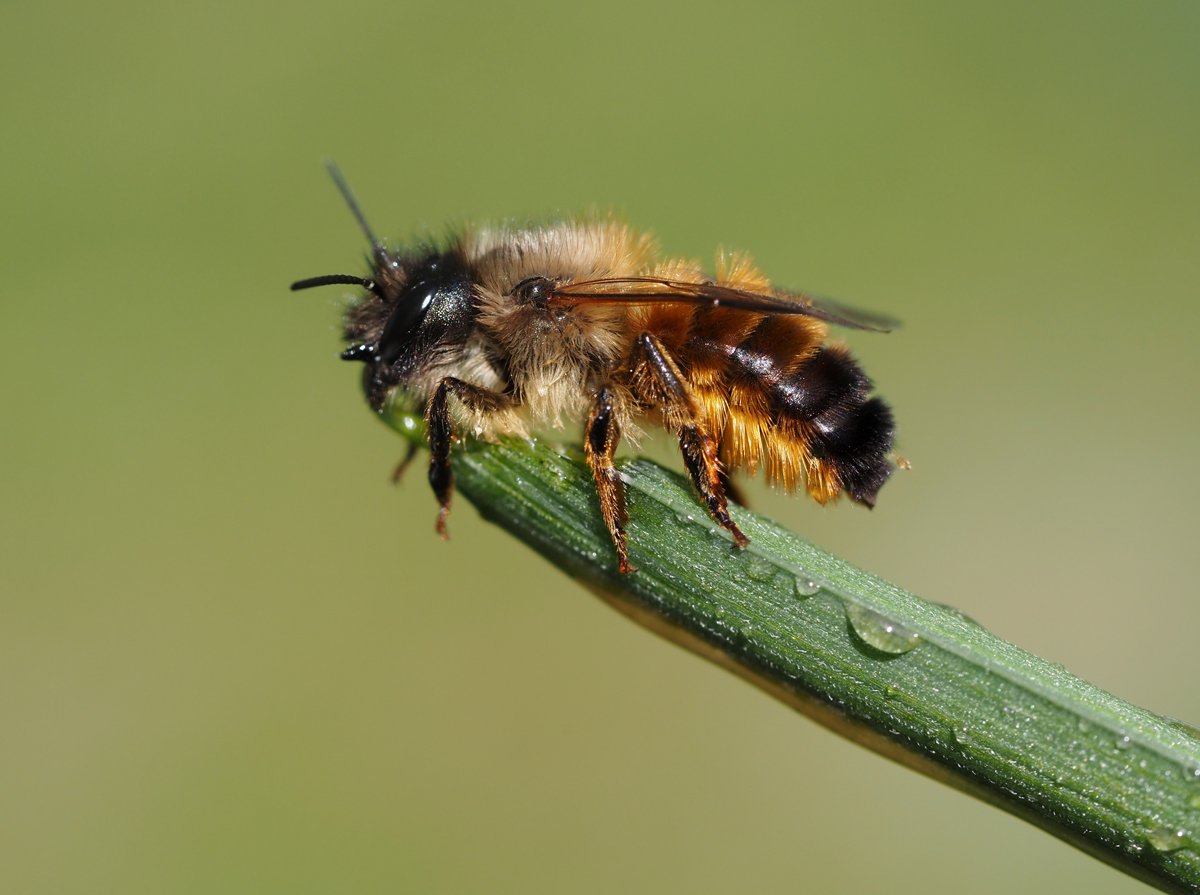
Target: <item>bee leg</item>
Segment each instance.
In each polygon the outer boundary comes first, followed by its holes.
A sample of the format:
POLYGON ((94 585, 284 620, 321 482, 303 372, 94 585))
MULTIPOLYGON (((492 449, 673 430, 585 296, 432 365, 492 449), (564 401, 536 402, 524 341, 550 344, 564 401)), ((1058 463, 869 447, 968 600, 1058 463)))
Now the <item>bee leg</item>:
POLYGON ((436 529, 441 538, 447 539, 446 520, 449 510, 453 486, 453 478, 450 466, 451 426, 448 404, 448 380, 443 380, 436 388, 428 403, 425 416, 430 444, 431 456, 428 478, 439 504, 436 529))
POLYGON ((628 562, 625 527, 626 519, 626 507, 620 478, 613 461, 621 433, 610 391, 607 386, 601 388, 595 396, 587 423, 584 442, 586 459, 594 477, 602 515, 617 553, 619 571, 625 575, 636 570, 628 562))
POLYGON ((677 366, 660 342, 651 333, 643 333, 638 339, 637 346, 644 358, 650 374, 665 395, 665 409, 668 419, 676 422, 680 446, 689 475, 698 493, 705 503, 711 517, 731 534, 737 547, 745 547, 750 541, 740 530, 728 512, 726 495, 716 440, 701 428, 697 421, 697 413, 677 366))
POLYGON ((690 478, 706 505, 710 516, 732 535, 735 545, 741 548, 749 544, 749 540, 740 530, 729 514, 724 486, 721 480, 721 468, 714 439, 694 424, 681 426, 679 435, 680 446, 690 478))
POLYGON ((449 398, 452 394, 471 410, 480 413, 502 409, 512 403, 509 398, 453 377, 446 377, 439 382, 428 402, 425 414, 431 453, 431 460, 428 474, 429 480, 440 506, 436 524, 436 532, 444 539, 448 539, 446 523, 453 491, 453 476, 450 465, 450 452, 453 436, 449 406, 449 398))
POLYGON ((391 475, 391 484, 398 485, 417 452, 418 448, 416 443, 412 441, 409 445, 404 457, 398 462, 391 475))

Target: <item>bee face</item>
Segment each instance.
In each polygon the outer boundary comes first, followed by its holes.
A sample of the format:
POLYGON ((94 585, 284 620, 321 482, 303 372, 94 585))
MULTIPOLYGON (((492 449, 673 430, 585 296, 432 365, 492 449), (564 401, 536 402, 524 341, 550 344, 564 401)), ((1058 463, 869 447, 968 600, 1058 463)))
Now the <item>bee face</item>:
POLYGON ((347 334, 350 339, 362 339, 343 352, 342 359, 366 362, 363 386, 370 405, 377 411, 383 410, 391 389, 409 380, 422 369, 436 362, 442 354, 462 344, 474 326, 476 312, 472 282, 467 268, 460 257, 449 253, 429 255, 407 263, 386 255, 376 265, 376 276, 367 286, 372 295, 348 321, 347 334))

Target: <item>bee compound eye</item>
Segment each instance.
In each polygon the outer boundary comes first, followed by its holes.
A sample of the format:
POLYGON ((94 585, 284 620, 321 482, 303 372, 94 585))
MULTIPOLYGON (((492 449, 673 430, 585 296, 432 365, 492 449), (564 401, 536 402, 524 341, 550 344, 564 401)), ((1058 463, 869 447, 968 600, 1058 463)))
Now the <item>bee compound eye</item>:
POLYGON ((379 341, 377 356, 384 364, 389 365, 395 362, 409 340, 423 322, 439 291, 439 284, 434 282, 419 281, 410 285, 404 290, 392 311, 379 341))

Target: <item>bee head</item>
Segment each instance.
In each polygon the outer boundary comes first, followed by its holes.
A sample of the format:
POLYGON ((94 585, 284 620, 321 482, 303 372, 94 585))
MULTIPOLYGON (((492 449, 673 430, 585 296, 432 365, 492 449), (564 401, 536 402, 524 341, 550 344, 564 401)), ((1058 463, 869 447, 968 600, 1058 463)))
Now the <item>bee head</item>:
POLYGON ((369 403, 377 411, 383 411, 392 389, 438 361, 445 352, 461 345, 473 327, 475 316, 474 295, 468 269, 459 252, 431 252, 409 259, 388 252, 374 236, 338 169, 330 164, 331 174, 372 245, 372 274, 369 278, 340 274, 320 276, 293 282, 292 291, 333 284, 358 285, 366 291, 346 314, 345 337, 351 344, 341 355, 343 359, 365 363, 363 386, 369 403))
POLYGON ((473 328, 476 314, 474 292, 467 267, 455 252, 428 254, 420 258, 405 261, 385 253, 376 260, 374 275, 370 279, 344 275, 331 275, 298 281, 290 287, 295 290, 330 284, 360 285, 366 291, 347 312, 344 336, 350 344, 341 354, 342 359, 365 363, 363 386, 369 402, 376 411, 383 411, 391 390, 441 360, 445 354, 461 346, 473 328))

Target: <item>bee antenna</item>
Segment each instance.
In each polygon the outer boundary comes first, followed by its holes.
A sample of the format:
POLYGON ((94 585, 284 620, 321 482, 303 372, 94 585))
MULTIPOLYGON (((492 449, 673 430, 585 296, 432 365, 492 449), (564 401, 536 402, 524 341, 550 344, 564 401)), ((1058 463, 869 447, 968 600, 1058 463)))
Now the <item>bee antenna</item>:
POLYGON ((327 285, 355 285, 360 286, 381 297, 384 295, 374 280, 361 278, 353 275, 332 274, 309 278, 297 281, 291 284, 290 289, 296 291, 327 285))
POLYGON ((352 213, 371 244, 377 259, 382 259, 385 254, 382 244, 373 232, 345 178, 336 164, 331 160, 326 160, 326 167, 352 213))

